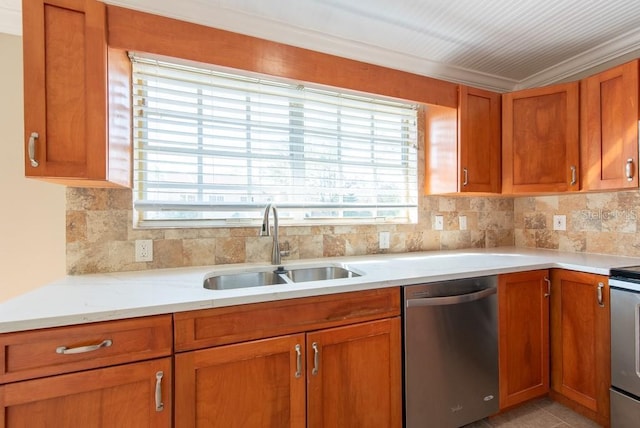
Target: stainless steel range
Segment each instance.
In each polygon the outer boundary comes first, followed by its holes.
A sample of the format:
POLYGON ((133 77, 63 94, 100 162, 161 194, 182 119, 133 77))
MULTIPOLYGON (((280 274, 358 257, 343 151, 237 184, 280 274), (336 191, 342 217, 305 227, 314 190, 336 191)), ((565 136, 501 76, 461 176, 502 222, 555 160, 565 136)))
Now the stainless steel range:
POLYGON ((635 428, 640 426, 640 266, 626 268, 612 269, 609 283, 610 287, 611 313, 611 381, 612 385, 610 390, 611 406, 611 428, 635 428))

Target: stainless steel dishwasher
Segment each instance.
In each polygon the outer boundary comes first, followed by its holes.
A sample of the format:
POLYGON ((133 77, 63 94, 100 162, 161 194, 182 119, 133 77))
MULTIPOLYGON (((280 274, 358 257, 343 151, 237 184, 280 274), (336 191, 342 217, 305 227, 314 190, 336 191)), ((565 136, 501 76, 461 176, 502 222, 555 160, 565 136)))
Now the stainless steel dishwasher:
POLYGON ((498 412, 499 406, 497 315, 497 278, 493 276, 480 277, 417 285, 405 286, 403 290, 405 424, 405 428, 423 428, 427 427, 450 428, 459 427, 498 412))

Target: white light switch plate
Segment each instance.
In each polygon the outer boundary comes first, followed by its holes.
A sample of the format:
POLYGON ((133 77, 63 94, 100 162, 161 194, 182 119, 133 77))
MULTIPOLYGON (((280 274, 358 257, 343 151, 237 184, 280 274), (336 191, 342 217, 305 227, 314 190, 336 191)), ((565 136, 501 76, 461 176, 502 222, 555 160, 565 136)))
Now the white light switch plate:
POLYGON ((388 249, 390 246, 390 232, 386 231, 383 231, 379 232, 379 248, 382 249, 388 249))
POLYGON ((464 216, 459 216, 459 229, 462 230, 467 230, 467 217, 463 215, 464 216))
POLYGON ((564 215, 554 215, 553 218, 553 230, 564 231, 566 230, 566 216, 564 215))
POLYGON ((444 228, 444 220, 442 215, 436 215, 434 218, 434 230, 443 230, 444 228))

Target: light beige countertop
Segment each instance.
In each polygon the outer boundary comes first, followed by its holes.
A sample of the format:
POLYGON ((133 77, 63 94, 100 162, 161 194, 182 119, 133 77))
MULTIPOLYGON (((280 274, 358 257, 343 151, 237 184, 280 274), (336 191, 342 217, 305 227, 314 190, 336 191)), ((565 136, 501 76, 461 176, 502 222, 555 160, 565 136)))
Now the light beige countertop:
POLYGON ((567 253, 550 250, 538 250, 510 247, 440 251, 283 261, 285 267, 302 267, 317 264, 342 263, 364 275, 358 277, 224 290, 209 290, 202 287, 204 277, 211 272, 227 272, 270 266, 266 263, 225 265, 72 276, 68 276, 0 304, 0 333, 177 312, 285 299, 431 282, 470 277, 549 268, 562 268, 604 275, 613 267, 640 265, 640 258, 581 253, 567 253))

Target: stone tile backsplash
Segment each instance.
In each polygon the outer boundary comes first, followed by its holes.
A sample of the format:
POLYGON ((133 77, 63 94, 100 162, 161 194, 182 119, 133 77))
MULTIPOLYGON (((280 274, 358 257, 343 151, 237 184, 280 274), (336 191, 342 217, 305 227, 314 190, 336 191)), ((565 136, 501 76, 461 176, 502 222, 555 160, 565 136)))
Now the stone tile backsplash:
MULTIPOLYGON (((637 232, 640 213, 640 194, 637 190, 602 193, 581 193, 547 196, 511 197, 425 196, 419 201, 419 223, 408 225, 324 226, 280 226, 281 242, 289 242, 290 255, 286 260, 418 251, 511 246, 621 255, 640 256, 640 236, 637 232), (390 250, 378 249, 379 231, 390 231, 390 250), (553 231, 553 215, 566 215, 566 231, 553 231), (433 230, 434 215, 443 215, 444 231, 433 230), (460 230, 459 216, 466 216, 467 230, 460 230)), ((257 228, 137 229, 132 228, 131 190, 67 188, 67 272, 73 274, 141 270, 145 269, 270 261, 272 239, 259 237, 257 228), (147 263, 134 262, 134 243, 136 239, 153 239, 155 261, 147 263)))
POLYGON ((640 256, 640 237, 637 233, 640 213, 640 192, 635 190, 603 193, 583 193, 533 197, 520 197, 514 199, 514 215, 515 245, 521 247, 542 248, 573 252, 584 252, 632 256, 640 256), (566 231, 553 231, 553 215, 566 215, 566 231))
MULTIPOLYGON (((68 274, 79 274, 250 262, 269 262, 272 242, 270 238, 259 237, 257 227, 178 229, 133 229, 132 197, 131 190, 120 189, 67 188, 66 234, 67 268, 68 274), (134 244, 136 239, 153 239, 154 261, 146 263, 134 262, 134 244)), ((475 197, 423 196, 419 203, 419 218, 417 224, 404 225, 328 226, 280 226, 281 242, 289 242, 290 256, 285 260, 340 256, 363 255, 386 252, 395 253, 431 250, 507 246, 514 245, 514 199, 507 197, 475 197), (390 250, 378 249, 378 235, 380 231, 390 231, 390 250), (444 231, 435 231, 432 227, 435 214, 444 216, 444 231), (460 230, 459 218, 463 214, 467 219, 467 230, 460 230)))

